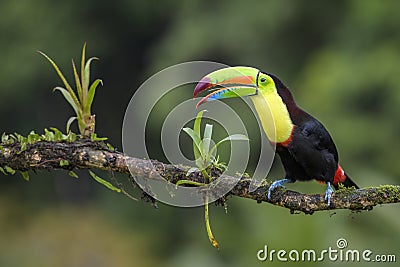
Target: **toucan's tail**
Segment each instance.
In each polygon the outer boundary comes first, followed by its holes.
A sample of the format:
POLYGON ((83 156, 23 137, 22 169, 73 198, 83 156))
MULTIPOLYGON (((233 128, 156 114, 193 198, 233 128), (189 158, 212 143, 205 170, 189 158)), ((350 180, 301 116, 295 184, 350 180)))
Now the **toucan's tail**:
POLYGON ((359 189, 359 186, 352 181, 346 173, 345 176, 346 174, 346 179, 343 183, 344 186, 347 187, 356 187, 354 188, 359 189))
POLYGON ((335 174, 333 184, 336 190, 339 186, 339 183, 343 184, 346 187, 355 187, 356 189, 360 189, 359 188, 350 178, 343 170, 339 164, 335 174))

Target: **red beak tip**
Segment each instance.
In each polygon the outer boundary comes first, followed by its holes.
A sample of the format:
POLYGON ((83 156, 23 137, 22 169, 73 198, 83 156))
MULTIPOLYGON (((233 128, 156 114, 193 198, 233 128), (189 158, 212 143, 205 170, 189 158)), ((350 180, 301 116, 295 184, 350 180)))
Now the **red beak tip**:
POLYGON ((204 98, 200 100, 196 105, 196 109, 197 109, 204 103, 206 99, 205 100, 204 98))
POLYGON ((198 83, 195 87, 193 96, 196 97, 198 93, 202 92, 202 91, 206 90, 212 86, 211 81, 212 80, 208 77, 203 77, 198 83))

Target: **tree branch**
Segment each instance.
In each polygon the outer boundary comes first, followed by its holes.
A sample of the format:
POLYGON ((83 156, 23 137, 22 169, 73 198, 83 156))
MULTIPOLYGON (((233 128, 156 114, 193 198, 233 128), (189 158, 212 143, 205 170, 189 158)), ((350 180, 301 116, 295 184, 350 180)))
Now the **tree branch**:
MULTIPOLYGON (((160 175, 169 182, 174 183, 180 180, 189 180, 199 182, 203 182, 202 174, 194 172, 187 176, 188 168, 166 164, 153 160, 147 160, 127 156, 119 152, 110 150, 103 142, 93 142, 88 139, 81 139, 74 142, 57 142, 39 141, 32 144, 27 144, 22 152, 20 143, 16 142, 12 144, 0 144, 0 168, 7 166, 17 171, 33 171, 63 169, 67 170, 80 169, 94 169, 107 170, 152 179, 160 179, 160 175)), ((292 212, 301 211, 307 214, 311 214, 316 211, 339 209, 361 210, 370 209, 376 205, 400 202, 400 185, 388 185, 358 189, 343 189, 335 191, 331 199, 331 207, 327 206, 322 194, 303 194, 281 188, 275 189, 269 201, 267 197, 269 182, 263 181, 262 185, 253 192, 248 190, 251 179, 247 177, 241 177, 238 183, 228 194, 239 197, 252 199, 258 202, 267 202, 271 204, 287 208, 292 212)), ((226 176, 223 180, 232 182, 238 178, 226 176)))

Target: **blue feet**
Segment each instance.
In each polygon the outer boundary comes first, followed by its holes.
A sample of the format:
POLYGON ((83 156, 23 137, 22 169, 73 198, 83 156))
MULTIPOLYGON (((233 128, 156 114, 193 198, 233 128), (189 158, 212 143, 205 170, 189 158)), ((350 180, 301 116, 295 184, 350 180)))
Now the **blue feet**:
POLYGON ((280 179, 282 180, 277 180, 273 182, 271 186, 269 187, 268 192, 268 198, 269 200, 271 196, 271 192, 277 187, 281 186, 285 188, 283 185, 285 183, 292 183, 293 181, 289 179, 280 179))
POLYGON ((331 200, 331 196, 334 191, 332 187, 331 188, 331 183, 329 182, 327 182, 327 188, 325 192, 325 200, 327 200, 327 205, 330 206, 331 200))

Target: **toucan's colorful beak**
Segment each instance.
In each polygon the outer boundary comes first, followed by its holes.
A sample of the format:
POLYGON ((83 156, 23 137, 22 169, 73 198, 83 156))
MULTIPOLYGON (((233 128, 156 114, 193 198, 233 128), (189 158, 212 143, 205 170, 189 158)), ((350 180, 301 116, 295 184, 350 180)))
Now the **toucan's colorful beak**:
POLYGON ((212 91, 211 93, 201 99, 198 103, 196 107, 198 107, 205 102, 220 99, 239 97, 253 95, 257 94, 258 92, 257 78, 260 72, 258 69, 247 67, 230 67, 221 69, 211 73, 201 79, 196 86, 194 92, 194 98, 201 92, 206 91, 212 91))

